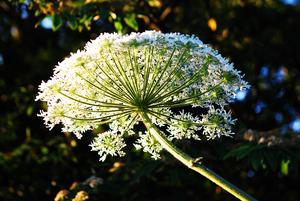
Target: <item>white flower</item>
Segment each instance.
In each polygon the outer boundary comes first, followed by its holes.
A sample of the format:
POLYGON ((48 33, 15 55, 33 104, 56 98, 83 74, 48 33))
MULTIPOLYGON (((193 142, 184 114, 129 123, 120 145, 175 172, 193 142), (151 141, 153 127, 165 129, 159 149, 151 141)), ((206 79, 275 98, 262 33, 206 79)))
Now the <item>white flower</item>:
POLYGON ((139 132, 139 137, 135 144, 134 145, 137 150, 141 149, 145 152, 146 152, 150 153, 152 158, 156 160, 160 158, 160 154, 159 154, 162 149, 162 148, 159 142, 147 131, 145 133, 139 132))
POLYGON ((90 145, 93 148, 90 150, 95 151, 97 151, 100 157, 100 161, 104 161, 106 159, 107 155, 116 156, 124 156, 125 154, 122 150, 122 148, 126 146, 124 140, 121 135, 114 133, 107 131, 109 132, 106 132, 98 134, 98 135, 90 145))
POLYGON ((171 119, 171 124, 169 125, 167 130, 169 131, 170 135, 168 136, 169 140, 178 139, 189 139, 194 138, 192 139, 200 140, 199 136, 195 133, 198 130, 200 130, 199 123, 199 118, 197 117, 193 117, 190 113, 186 113, 183 111, 181 111, 179 115, 174 115, 175 119, 171 119))
POLYGON ((226 112, 223 107, 216 109, 212 106, 209 109, 207 114, 203 115, 202 114, 202 118, 200 122, 202 125, 203 133, 207 138, 208 139, 215 139, 216 137, 225 136, 230 136, 234 134, 231 130, 231 125, 233 125, 236 120, 231 118, 231 114, 230 112, 226 112))
MULTIPOLYGON (((46 82, 42 82, 39 88, 39 93, 36 100, 46 101, 48 107, 47 111, 43 111, 39 114, 44 120, 46 125, 51 129, 57 124, 62 124, 62 131, 74 132, 79 139, 84 132, 97 128, 102 124, 109 124, 109 129, 105 134, 100 134, 92 144, 93 150, 97 150, 102 160, 108 155, 123 155, 122 149, 126 144, 121 140, 123 136, 135 134, 136 125, 141 121, 140 113, 146 113, 154 124, 167 130, 165 134, 169 140, 178 139, 200 139, 200 129, 210 139, 223 135, 227 136, 231 135, 230 125, 234 122, 223 107, 230 102, 238 90, 249 87, 240 74, 229 61, 200 41, 197 37, 175 33, 163 33, 152 31, 147 31, 142 33, 134 33, 126 35, 102 33, 97 39, 91 41, 86 45, 84 50, 78 51, 62 61, 55 67, 53 76, 46 82), (179 108, 191 107, 195 113, 177 112, 179 108), (204 111, 209 108, 208 114, 199 115, 200 111, 204 111), (105 139, 116 139, 110 141, 105 139), (202 108, 198 112, 197 108, 202 108), (112 143, 111 147, 108 142, 112 143)), ((156 142, 150 146, 153 137, 147 132, 143 134, 138 133, 139 137, 136 143, 145 151, 151 153, 154 158, 158 158, 158 152, 162 149, 156 142)))

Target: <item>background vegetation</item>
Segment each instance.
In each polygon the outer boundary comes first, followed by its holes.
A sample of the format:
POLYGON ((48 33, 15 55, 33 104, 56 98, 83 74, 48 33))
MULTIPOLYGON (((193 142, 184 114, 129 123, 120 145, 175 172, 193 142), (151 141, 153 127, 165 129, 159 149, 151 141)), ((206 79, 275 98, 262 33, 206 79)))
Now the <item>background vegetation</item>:
POLYGON ((34 101, 39 83, 51 76, 53 66, 72 51, 82 48, 86 41, 95 38, 102 32, 123 32, 140 31, 152 29, 167 32, 177 32, 194 34, 226 56, 244 73, 252 88, 245 93, 239 93, 231 108, 238 121, 235 138, 196 142, 182 142, 179 146, 196 157, 203 156, 205 164, 230 181, 251 194, 259 200, 291 200, 300 200, 299 186, 300 182, 299 168, 300 160, 300 47, 300 6, 298 0, 205 0, 170 0, 73 0, 13 0, 0 2, 0 199, 5 201, 18 200, 26 201, 59 199, 66 200, 83 200, 88 197, 92 200, 141 200, 145 201, 150 200, 233 200, 232 197, 204 178, 186 168, 166 153, 161 161, 154 161, 148 156, 129 147, 125 159, 112 158, 103 163, 98 162, 98 154, 90 152, 88 145, 93 134, 89 132, 78 142, 71 133, 61 133, 58 127, 49 132, 36 115, 40 109, 46 107, 42 103, 34 101))

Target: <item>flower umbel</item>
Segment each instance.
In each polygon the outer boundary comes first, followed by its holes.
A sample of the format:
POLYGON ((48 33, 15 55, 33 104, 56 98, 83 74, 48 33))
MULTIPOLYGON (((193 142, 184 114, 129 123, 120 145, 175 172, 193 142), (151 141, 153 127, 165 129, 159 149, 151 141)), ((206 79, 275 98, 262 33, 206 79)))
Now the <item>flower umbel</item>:
POLYGON ((194 36, 184 35, 175 33, 165 34, 153 31, 147 31, 142 33, 133 33, 129 35, 109 34, 103 34, 86 45, 85 49, 70 56, 56 66, 54 70, 54 74, 49 81, 43 82, 39 87, 39 93, 36 99, 47 102, 48 107, 47 111, 41 111, 40 116, 44 118, 45 124, 51 129, 57 124, 63 124, 62 131, 73 132, 79 139, 85 131, 94 129, 103 124, 109 124, 109 130, 96 136, 91 145, 93 151, 97 151, 100 156, 100 161, 104 161, 108 155, 115 156, 125 156, 123 149, 125 145, 124 136, 133 135, 139 135, 135 143, 135 147, 151 154, 152 158, 156 159, 160 158, 159 152, 164 149, 185 165, 206 177, 236 197, 242 200, 256 200, 219 176, 179 149, 173 144, 171 140, 192 139, 200 140, 202 135, 209 139, 213 139, 222 135, 229 136, 233 134, 230 127, 234 122, 231 117, 230 112, 226 112, 224 108, 235 96, 237 90, 242 90, 249 87, 240 74, 228 61, 194 36), (135 132, 139 122, 143 122, 147 130, 146 132, 135 132))
POLYGON ((159 127, 165 127, 165 135, 169 141, 185 139, 201 139, 201 133, 209 139, 213 139, 222 135, 228 136, 232 135, 230 125, 234 123, 230 116, 223 108, 232 100, 237 91, 248 87, 239 72, 225 59, 194 36, 184 35, 175 33, 165 34, 153 31, 147 31, 142 33, 133 33, 129 35, 109 34, 103 34, 86 45, 85 49, 71 55, 56 66, 54 70, 54 74, 49 81, 43 82, 39 87, 39 93, 36 99, 47 102, 48 110, 40 112, 40 116, 44 118, 45 124, 51 129, 57 124, 63 124, 62 130, 75 133, 79 139, 85 131, 94 129, 103 124, 110 124, 110 129, 106 132, 98 135, 91 145, 93 150, 99 152, 101 162, 109 155, 116 156, 124 156, 122 149, 125 145, 123 135, 136 134, 140 136, 137 141, 138 147, 152 154, 153 158, 158 158, 160 149, 156 141, 151 141, 153 137, 147 132, 135 132, 134 128, 141 120, 141 114, 147 114, 153 123, 159 127), (208 110, 207 114, 195 114, 181 110, 177 113, 174 108, 186 108, 191 106, 194 112, 197 107, 204 111, 208 110), (150 147, 149 142, 154 142, 150 147))
POLYGON ((100 161, 104 161, 106 158, 106 157, 108 154, 113 156, 117 155, 122 156, 126 154, 122 151, 122 148, 126 146, 123 138, 119 134, 110 132, 108 131, 109 132, 105 132, 98 135, 90 146, 92 147, 92 151, 98 151, 98 153, 100 157, 100 161))

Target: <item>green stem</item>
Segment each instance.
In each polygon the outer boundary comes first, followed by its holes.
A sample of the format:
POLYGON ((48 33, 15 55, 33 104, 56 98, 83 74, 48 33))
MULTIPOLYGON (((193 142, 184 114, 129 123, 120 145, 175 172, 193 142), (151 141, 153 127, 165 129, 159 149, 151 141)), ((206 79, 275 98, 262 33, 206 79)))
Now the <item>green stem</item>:
POLYGON ((204 166, 198 163, 197 160, 188 155, 178 148, 166 138, 163 132, 152 123, 149 117, 145 112, 140 112, 140 116, 146 127, 151 134, 162 146, 165 149, 177 159, 189 168, 199 173, 213 182, 218 185, 225 190, 230 193, 237 198, 244 201, 256 201, 256 199, 252 197, 245 192, 235 186, 215 173, 211 170, 204 166))

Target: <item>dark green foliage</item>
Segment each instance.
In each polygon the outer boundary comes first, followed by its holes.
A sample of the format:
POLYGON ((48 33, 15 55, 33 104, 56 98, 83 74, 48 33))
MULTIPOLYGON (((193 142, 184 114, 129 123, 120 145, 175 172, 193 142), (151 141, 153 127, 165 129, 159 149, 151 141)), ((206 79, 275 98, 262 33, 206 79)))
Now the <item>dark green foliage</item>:
POLYGON ((26 5, 29 9, 39 20, 36 25, 38 27, 44 18, 51 17, 52 21, 52 28, 54 32, 64 25, 69 28, 73 30, 82 31, 86 29, 90 31, 92 23, 97 23, 101 24, 108 23, 114 23, 116 30, 121 32, 132 29, 138 32, 138 24, 136 16, 139 14, 138 10, 144 7, 144 2, 142 6, 141 3, 135 0, 134 1, 114 0, 98 0, 94 1, 80 0, 73 1, 69 0, 68 1, 58 0, 42 0, 28 1, 21 0, 17 1, 10 1, 16 5, 26 5))
POLYGON ((54 13, 51 18, 52 20, 52 27, 53 31, 57 31, 62 25, 62 21, 61 17, 54 13))
MULTIPOLYGON (((204 156, 203 163, 225 178, 261 200, 300 200, 299 185, 300 142, 298 133, 291 129, 293 120, 299 118, 300 76, 299 70, 300 58, 300 26, 300 5, 284 5, 280 0, 264 1, 167 1, 159 0, 137 1, 62 1, 40 0, 34 1, 0 1, 0 187, 0 200, 52 200, 62 188, 71 191, 67 200, 72 200, 78 191, 85 190, 89 195, 91 200, 232 200, 231 196, 218 189, 215 185, 184 167, 165 152, 161 161, 152 161, 148 155, 135 151, 130 146, 127 150, 127 158, 111 159, 104 163, 99 163, 97 154, 90 151, 88 146, 93 134, 88 132, 82 140, 76 142, 72 134, 61 133, 58 126, 51 131, 45 128, 42 120, 35 115, 46 105, 34 101, 39 83, 51 76, 53 66, 72 51, 82 48, 84 43, 102 32, 128 32, 138 30, 159 29, 165 32, 179 32, 193 34, 220 51, 222 55, 229 57, 238 69, 245 73, 245 78, 252 86, 245 99, 230 105, 234 115, 237 119, 236 137, 206 142, 177 142, 178 146, 195 157, 204 156), (93 175, 103 179, 103 183, 93 189, 83 182, 93 175), (45 29, 40 23, 46 17, 52 20, 52 30, 45 29), (217 26, 215 31, 208 23, 208 19, 214 19, 217 26), (123 164, 118 168, 113 168, 114 161, 123 164), (69 189, 74 181, 81 182, 76 187, 69 189)), ((227 80, 235 79, 228 75, 223 76, 227 80)), ((223 93, 217 89, 215 93, 223 93)))
POLYGON ((242 161, 249 164, 256 171, 260 169, 265 169, 265 170, 269 169, 273 171, 280 170, 282 174, 287 175, 289 171, 289 167, 292 167, 293 171, 296 171, 299 163, 299 158, 298 154, 293 153, 292 149, 297 153, 300 151, 296 149, 296 150, 289 148, 278 146, 272 146, 270 147, 266 145, 259 145, 252 143, 245 143, 235 149, 234 148, 230 151, 224 156, 224 160, 231 158, 233 158, 238 161, 242 161))

